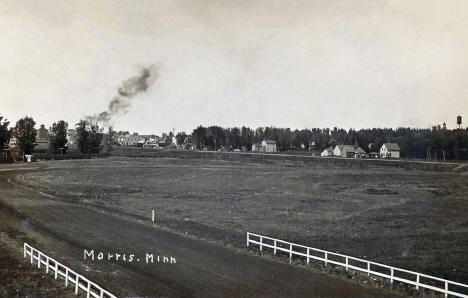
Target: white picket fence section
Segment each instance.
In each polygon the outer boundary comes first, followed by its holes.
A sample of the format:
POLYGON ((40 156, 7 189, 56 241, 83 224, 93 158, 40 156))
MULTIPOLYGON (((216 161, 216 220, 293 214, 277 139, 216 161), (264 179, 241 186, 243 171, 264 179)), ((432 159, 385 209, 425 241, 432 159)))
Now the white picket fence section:
POLYGON ((289 254, 289 258, 292 259, 293 255, 303 257, 306 259, 307 264, 313 259, 324 262, 326 266, 329 263, 345 267, 346 270, 351 269, 390 279, 390 282, 397 281, 416 286, 416 290, 421 287, 433 290, 445 294, 445 298, 451 295, 458 297, 468 297, 468 285, 451 281, 444 279, 411 271, 390 266, 374 262, 328 251, 301 245, 269 237, 247 232, 247 247, 250 244, 258 244, 261 252, 264 247, 273 249, 275 256, 278 250, 289 254), (464 294, 453 290, 454 286, 460 291, 466 293, 464 294), (345 260, 342 262, 336 259, 345 260), (405 274, 407 278, 401 276, 405 274))
POLYGON ((116 298, 116 296, 105 290, 98 285, 90 281, 86 278, 66 266, 51 258, 24 242, 24 259, 29 255, 31 264, 32 264, 37 260, 38 269, 41 265, 41 264, 45 266, 46 274, 51 270, 55 277, 56 280, 58 276, 64 277, 65 281, 65 286, 68 286, 68 282, 74 284, 75 290, 75 294, 78 295, 79 288, 80 289, 86 292, 87 298, 93 297, 98 298, 110 297, 111 298, 116 298))

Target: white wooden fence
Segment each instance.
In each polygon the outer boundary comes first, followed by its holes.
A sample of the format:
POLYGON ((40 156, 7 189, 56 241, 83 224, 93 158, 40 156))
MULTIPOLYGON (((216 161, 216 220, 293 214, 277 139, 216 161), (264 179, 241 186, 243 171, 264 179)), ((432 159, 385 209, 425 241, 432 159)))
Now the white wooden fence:
POLYGON ((397 281, 416 286, 416 290, 420 287, 430 289, 439 292, 444 293, 447 298, 449 294, 458 297, 468 297, 468 285, 447 280, 440 278, 382 264, 328 251, 301 245, 273 238, 247 232, 247 247, 250 244, 258 244, 261 252, 264 248, 269 248, 273 249, 273 253, 276 255, 278 251, 288 253, 291 260, 293 255, 305 258, 307 263, 312 259, 323 261, 326 265, 329 263, 345 267, 346 270, 351 269, 390 279, 390 282, 397 281))
POLYGON ((54 275, 56 280, 58 276, 64 277, 66 287, 70 281, 74 285, 75 289, 75 294, 78 295, 79 288, 80 289, 86 292, 87 298, 92 297, 98 298, 102 298, 107 297, 116 298, 116 296, 105 290, 98 285, 90 281, 83 276, 77 273, 66 266, 51 258, 24 242, 24 259, 29 255, 31 264, 32 264, 37 260, 38 269, 40 268, 42 263, 45 267, 46 273, 49 273, 49 269, 54 275))

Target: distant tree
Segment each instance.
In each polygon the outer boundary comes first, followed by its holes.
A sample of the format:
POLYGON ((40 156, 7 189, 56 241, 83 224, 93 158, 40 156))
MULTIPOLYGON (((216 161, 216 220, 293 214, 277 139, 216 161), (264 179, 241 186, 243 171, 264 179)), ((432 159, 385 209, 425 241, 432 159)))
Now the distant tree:
POLYGON ((35 122, 32 117, 27 117, 27 116, 17 121, 15 128, 15 133, 18 140, 18 146, 24 154, 31 154, 33 150, 35 145, 37 132, 35 128, 35 122))
POLYGON ((176 134, 176 136, 177 144, 180 145, 184 144, 188 137, 188 135, 184 132, 180 132, 176 134))
POLYGON ((101 143, 103 138, 103 134, 101 130, 98 125, 89 123, 88 121, 82 120, 76 125, 77 137, 77 141, 80 152, 88 154, 91 153, 99 153, 101 148, 101 143))
POLYGON ((3 150, 4 146, 8 143, 10 136, 10 132, 8 128, 8 127, 10 123, 2 116, 0 116, 0 150, 3 150))
POLYGON ((214 147, 215 151, 221 146, 225 144, 225 133, 224 129, 218 126, 212 126, 208 128, 208 135, 210 139, 210 143, 214 143, 214 147))
POLYGON ((199 149, 203 149, 206 145, 206 138, 207 134, 206 133, 206 129, 202 126, 198 126, 192 133, 192 140, 195 146, 199 149))
POLYGON ((55 153, 59 152, 59 148, 64 148, 68 141, 67 138, 68 123, 62 120, 59 121, 53 124, 50 130, 50 141, 55 153))

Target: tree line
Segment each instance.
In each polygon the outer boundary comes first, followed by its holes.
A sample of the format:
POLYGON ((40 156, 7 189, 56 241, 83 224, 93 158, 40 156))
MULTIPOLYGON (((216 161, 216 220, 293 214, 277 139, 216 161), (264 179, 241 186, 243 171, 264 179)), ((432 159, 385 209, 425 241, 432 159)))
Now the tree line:
POLYGON ((313 151, 317 153, 340 144, 349 145, 357 145, 367 152, 378 152, 383 143, 391 142, 399 145, 402 156, 407 158, 442 159, 468 159, 468 129, 456 129, 450 130, 438 125, 431 129, 409 128, 402 127, 395 129, 391 128, 353 129, 346 130, 338 128, 328 129, 317 128, 298 130, 292 130, 288 128, 268 127, 262 127, 255 129, 244 127, 223 128, 218 126, 198 126, 188 137, 186 133, 180 133, 176 135, 177 140, 185 140, 192 143, 194 147, 201 150, 205 149, 214 150, 224 149, 228 150, 237 149, 251 150, 252 145, 267 139, 276 141, 279 151, 300 150, 313 151))
MULTIPOLYGON (((251 150, 253 144, 260 143, 264 140, 275 140, 280 151, 301 150, 320 152, 327 148, 332 148, 339 144, 350 145, 357 145, 367 152, 378 152, 383 143, 388 142, 397 143, 400 148, 402 157, 445 160, 449 159, 468 160, 468 129, 446 129, 445 126, 436 125, 431 129, 409 128, 377 128, 356 130, 352 129, 347 130, 338 128, 328 129, 317 128, 298 130, 292 130, 288 128, 270 127, 261 127, 254 129, 247 127, 240 127, 225 128, 218 126, 199 126, 193 130, 191 134, 180 132, 176 135, 177 143, 181 145, 191 145, 200 150, 232 150, 236 149, 251 150)), ((36 123, 33 118, 27 116, 17 121, 13 129, 9 129, 10 122, 0 115, 0 148, 5 148, 13 134, 16 138, 17 146, 22 154, 31 154, 36 144, 37 131, 35 127, 36 123)), ((103 140, 105 136, 103 129, 97 125, 83 120, 75 125, 78 150, 83 153, 99 153, 102 149, 103 140)), ((67 147, 67 136, 68 124, 65 120, 56 121, 49 129, 50 153, 64 152, 67 147)), ((113 130, 109 129, 108 137, 109 145, 111 144, 113 130)), ((171 139, 172 132, 166 135, 171 139)))

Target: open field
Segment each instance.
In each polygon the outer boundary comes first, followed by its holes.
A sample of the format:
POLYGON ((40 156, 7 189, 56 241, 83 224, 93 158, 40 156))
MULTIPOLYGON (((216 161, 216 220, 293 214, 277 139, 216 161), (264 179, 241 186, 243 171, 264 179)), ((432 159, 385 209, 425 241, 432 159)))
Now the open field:
POLYGON ((28 173, 17 177, 22 182, 66 200, 108 209, 137 218, 150 218, 152 208, 156 213, 156 223, 196 237, 239 247, 245 247, 245 232, 249 231, 315 247, 338 252, 461 282, 468 283, 468 215, 468 180, 466 175, 452 172, 413 171, 392 167, 345 167, 320 163, 297 166, 293 163, 230 161, 201 159, 143 158, 114 157, 109 159, 48 162, 46 171, 28 173))
MULTIPOLYGON (((44 273, 23 259, 22 242, 27 241, 43 252, 87 277, 119 297, 318 297, 398 297, 397 292, 408 290, 397 285, 391 291, 388 284, 375 279, 358 282, 354 273, 344 274, 343 270, 332 270, 332 276, 298 266, 286 264, 275 258, 261 258, 245 249, 235 249, 181 235, 152 224, 147 216, 144 220, 132 215, 117 211, 111 212, 106 207, 95 208, 90 204, 75 204, 14 182, 14 178, 26 171, 44 171, 55 163, 37 163, 35 168, 14 167, 10 169, 0 169, 0 233, 7 236, 5 242, 2 236, 1 241, 11 247, 7 253, 0 248, 0 256, 7 257, 8 272, 2 272, 2 282, 5 275, 10 284, 0 284, 0 291, 8 293, 13 289, 20 289, 16 285, 28 286, 27 277, 33 282, 37 271, 43 278, 44 273), (113 254, 135 254, 136 260, 97 260, 83 259, 83 248, 113 254), (145 262, 145 252, 165 256, 175 256, 177 264, 145 262), (8 263, 11 257, 20 262, 8 263)), ((44 276, 44 283, 31 285, 29 293, 41 295, 43 289, 57 289, 57 283, 52 283, 44 276)), ((51 296, 75 296, 55 293, 51 296)), ((61 282, 59 288, 65 291, 61 282)))

